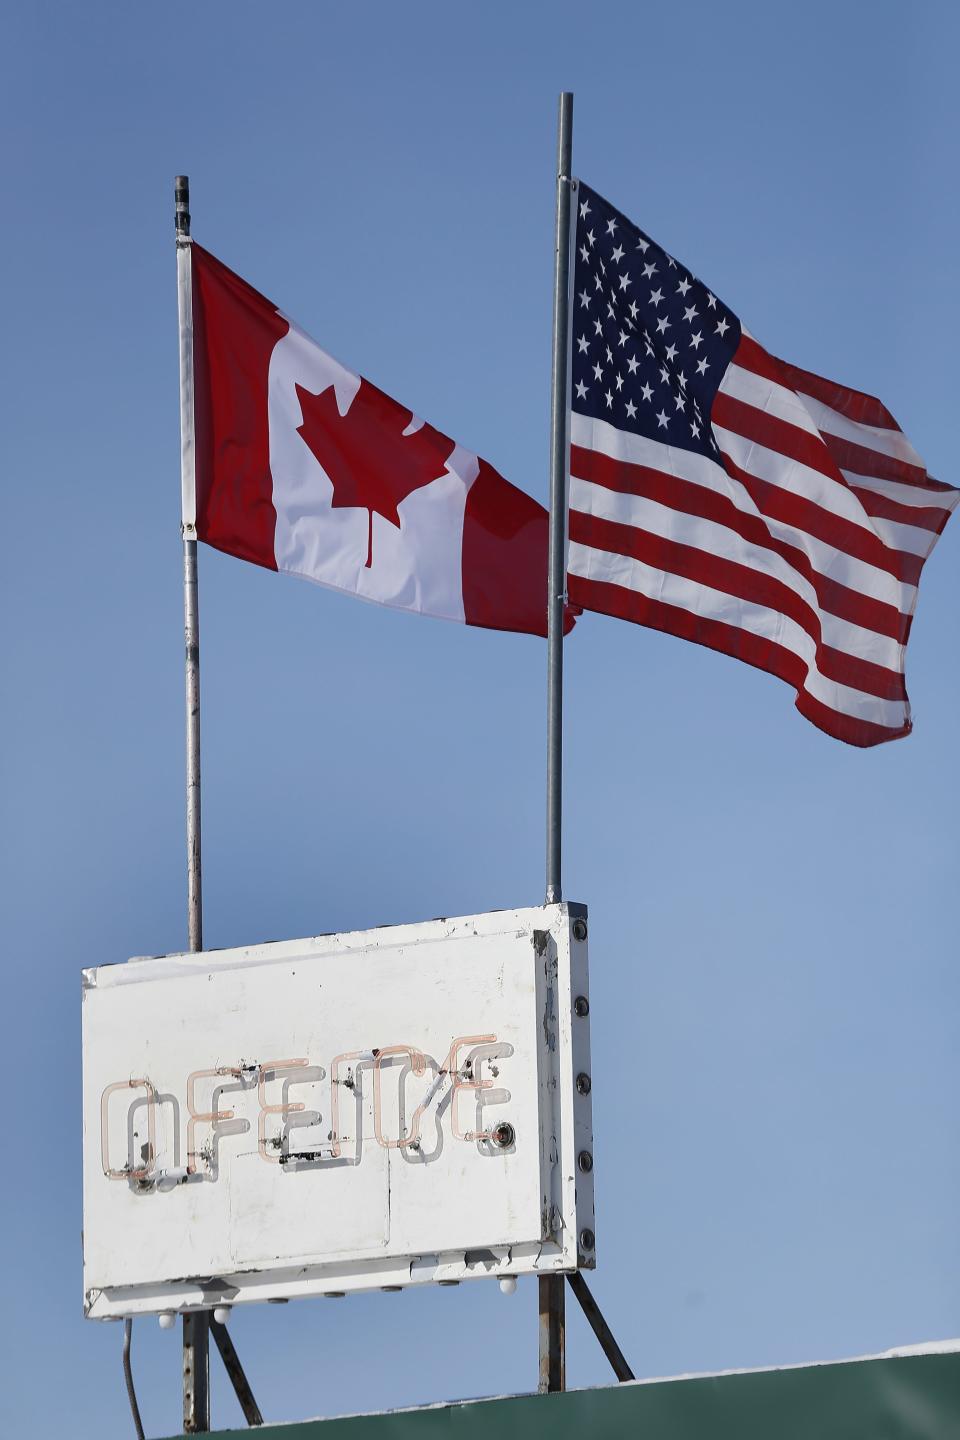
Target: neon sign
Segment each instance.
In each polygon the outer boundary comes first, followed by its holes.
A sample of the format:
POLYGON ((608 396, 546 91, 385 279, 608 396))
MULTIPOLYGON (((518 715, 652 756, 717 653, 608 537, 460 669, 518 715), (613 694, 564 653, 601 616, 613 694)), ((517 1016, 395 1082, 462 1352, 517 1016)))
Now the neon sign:
POLYGON ((305 1102, 289 1100, 290 1087, 324 1080, 328 1072, 302 1056, 195 1069, 185 1077, 186 1165, 165 1169, 158 1165, 157 1110, 171 1100, 146 1076, 111 1082, 104 1087, 100 1101, 100 1146, 102 1171, 107 1180, 134 1182, 140 1189, 167 1188, 193 1180, 216 1180, 219 1168, 212 1160, 222 1137, 248 1132, 251 1123, 231 1108, 221 1108, 221 1082, 232 1081, 242 1091, 257 1092, 257 1154, 266 1164, 343 1161, 344 1141, 356 1142, 358 1157, 345 1163, 360 1163, 363 1107, 357 1106, 357 1135, 345 1136, 341 1122, 341 1091, 345 1089, 360 1099, 362 1069, 372 1071, 373 1138, 381 1149, 405 1151, 421 1158, 423 1117, 435 1106, 437 1125, 447 1108, 452 1139, 477 1146, 483 1154, 492 1155, 514 1149, 514 1127, 503 1121, 489 1128, 461 1129, 459 1104, 462 1093, 477 1095, 477 1107, 510 1100, 509 1090, 493 1091, 498 1070, 493 1061, 513 1051, 492 1033, 456 1036, 440 1064, 425 1052, 407 1043, 339 1053, 331 1060, 329 1072, 329 1128, 326 1144, 310 1151, 292 1151, 289 1137, 295 1129, 320 1125, 320 1112, 307 1112, 305 1102), (113 1097, 124 1092, 134 1092, 127 1111, 128 1149, 132 1151, 134 1110, 146 1108, 146 1138, 137 1164, 130 1158, 122 1167, 111 1164, 110 1123, 113 1097), (385 1116, 383 1070, 399 1063, 397 1135, 389 1136, 385 1116), (421 1080, 430 1070, 434 1076, 406 1124, 405 1092, 408 1076, 421 1080), (202 1081, 215 1082, 209 1109, 201 1109, 196 1087, 202 1081), (285 1076, 284 1095, 279 1103, 269 1100, 267 1086, 285 1076), (209 1130, 206 1145, 198 1142, 198 1126, 209 1130), (279 1132, 269 1135, 270 1116, 280 1122, 279 1132), (492 1074, 487 1078, 480 1074, 485 1063, 492 1074))

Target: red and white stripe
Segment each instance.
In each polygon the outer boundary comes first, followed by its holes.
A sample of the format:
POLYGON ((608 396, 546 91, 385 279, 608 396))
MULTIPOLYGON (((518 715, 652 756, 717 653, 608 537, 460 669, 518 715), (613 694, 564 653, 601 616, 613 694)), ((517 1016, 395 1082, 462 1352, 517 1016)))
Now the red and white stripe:
POLYGON ((960 492, 930 478, 921 460, 881 402, 774 359, 745 332, 714 400, 711 421, 723 463, 622 431, 603 421, 571 414, 569 590, 571 603, 645 624, 717 649, 777 675, 797 689, 797 708, 820 729, 853 745, 868 746, 909 733, 911 723, 903 666, 921 569, 959 498, 960 492))

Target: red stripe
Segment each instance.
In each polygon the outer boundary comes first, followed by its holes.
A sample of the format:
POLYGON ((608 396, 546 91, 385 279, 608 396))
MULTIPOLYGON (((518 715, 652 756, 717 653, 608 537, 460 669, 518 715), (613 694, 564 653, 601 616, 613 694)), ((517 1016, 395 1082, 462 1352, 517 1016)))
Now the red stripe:
MULTIPOLYGON (((885 406, 871 397, 832 384, 773 357, 748 336, 742 336, 732 363, 785 387, 809 395, 857 423, 868 424, 902 433, 885 406), (838 396, 843 403, 834 403, 838 396)), ((895 480, 941 493, 952 493, 952 487, 930 478, 922 467, 908 464, 875 449, 869 444, 863 445, 840 439, 821 429, 823 442, 836 467, 865 476, 895 480)), ((804 458, 804 462, 827 474, 835 473, 813 459, 804 458)))
MULTIPOLYGON (((504 478, 481 458, 478 473, 466 496, 462 545, 462 590, 466 623, 487 628, 546 635, 548 527, 548 514, 544 507, 504 478)), ((569 606, 564 627, 567 633, 576 621, 569 606)))
MULTIPOLYGON (((571 452, 571 470, 574 476, 617 492, 645 497, 677 511, 717 522, 737 532, 744 540, 779 555, 813 586, 821 607, 840 618, 905 644, 910 619, 893 606, 863 594, 818 573, 804 551, 772 536, 761 518, 739 510, 730 498, 705 487, 647 467, 616 460, 597 452, 574 446, 571 452)), ((768 499, 771 507, 776 504, 781 512, 776 517, 795 527, 803 516, 803 506, 810 504, 770 486, 777 493, 768 499)), ((762 494, 763 484, 748 477, 755 501, 762 494)))
POLYGON ((858 748, 869 748, 910 734, 913 722, 908 718, 901 727, 887 727, 836 712, 805 691, 799 691, 795 705, 800 713, 818 728, 830 735, 858 748))
POLYGON ((811 396, 855 423, 898 431, 900 428, 889 410, 876 398, 831 381, 783 361, 776 361, 788 387, 811 396))
POLYGON ((195 400, 197 532, 200 539, 225 552, 272 569, 277 569, 274 544, 276 523, 269 455, 268 370, 273 349, 290 327, 269 301, 194 242, 192 248, 195 400))
POLYGON ((788 390, 793 388, 784 375, 782 365, 754 340, 746 335, 742 335, 734 355, 732 363, 783 386, 788 390))
MULTIPOLYGON (((832 547, 888 573, 904 583, 917 585, 924 559, 888 546, 873 531, 841 517, 801 495, 756 476, 738 466, 726 451, 722 451, 726 472, 740 480, 763 512, 819 539, 832 547)), ((724 414, 731 404, 751 413, 732 424, 732 417, 717 422, 747 438, 769 446, 770 417, 752 407, 718 394, 714 403, 714 419, 719 408, 724 414)), ((830 478, 844 490, 850 489, 839 472, 835 470, 830 478)), ((775 448, 787 458, 801 460, 801 454, 791 454, 784 444, 775 448)), ((805 434, 794 426, 784 425, 796 436, 805 434)), ((826 475, 822 464, 815 467, 826 475)), ((798 453, 805 447, 796 446, 798 453)), ((774 425, 785 423, 773 420, 774 425)))
POLYGON ((906 700, 903 675, 824 645, 819 614, 784 583, 762 572, 702 550, 631 526, 572 511, 569 519, 571 541, 617 555, 628 555, 652 568, 690 580, 783 615, 797 623, 815 642, 818 672, 829 679, 886 700, 906 700))
POLYGON ((928 487, 928 478, 925 470, 879 451, 833 435, 826 431, 821 432, 826 447, 839 469, 864 476, 896 481, 923 489, 928 487))
POLYGON ((957 496, 958 492, 955 487, 935 479, 927 473, 922 483, 918 483, 919 487, 930 492, 931 500, 938 494, 957 496))
POLYGON ((911 506, 891 499, 886 495, 865 487, 848 482, 848 487, 856 496, 867 514, 877 518, 915 526, 929 531, 935 536, 942 532, 951 514, 950 510, 934 506, 911 506))
POLYGON ((842 485, 842 478, 830 453, 821 437, 758 408, 754 405, 726 394, 720 389, 714 400, 711 417, 714 423, 754 441, 775 452, 809 467, 842 485))
POLYGON ((619 586, 570 574, 568 585, 571 600, 584 608, 615 616, 686 639, 732 656, 781 678, 797 691, 796 708, 812 723, 831 736, 858 747, 868 747, 909 734, 910 722, 899 728, 890 728, 854 718, 833 710, 803 691, 808 667, 799 657, 772 642, 719 621, 702 618, 680 608, 655 601, 619 586))

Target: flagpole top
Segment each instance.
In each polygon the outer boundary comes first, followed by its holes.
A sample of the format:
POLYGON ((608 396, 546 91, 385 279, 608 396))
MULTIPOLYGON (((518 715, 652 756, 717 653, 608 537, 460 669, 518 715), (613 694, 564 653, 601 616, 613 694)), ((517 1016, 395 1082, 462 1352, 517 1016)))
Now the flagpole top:
POLYGON ((185 175, 177 175, 175 179, 175 223, 177 238, 189 238, 190 234, 189 189, 189 177, 185 175))
POLYGON ((573 93, 564 91, 560 93, 558 104, 558 144, 557 148, 558 168, 558 180, 565 184, 569 182, 572 165, 572 141, 573 93))

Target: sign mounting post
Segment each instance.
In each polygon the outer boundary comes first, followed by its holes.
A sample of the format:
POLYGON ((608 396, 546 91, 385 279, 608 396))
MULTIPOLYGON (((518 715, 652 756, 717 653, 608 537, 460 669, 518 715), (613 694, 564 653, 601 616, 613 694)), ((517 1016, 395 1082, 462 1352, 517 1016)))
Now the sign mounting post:
MULTIPOLYGON (((188 948, 191 953, 202 950, 201 792, 200 783, 200 701, 197 539, 187 500, 194 501, 194 422, 192 276, 188 176, 177 176, 175 183, 175 215, 177 258, 180 368, 181 481, 184 499, 183 556, 186 728, 186 808, 188 948)), ((207 1432, 210 1427, 209 1382, 209 1317, 205 1311, 183 1314, 183 1426, 187 1434, 207 1432)))
MULTIPOLYGON (((564 91, 559 98, 558 126, 551 399, 550 508, 547 615, 548 641, 547 808, 546 904, 562 900, 562 707, 564 614, 567 588, 566 575, 569 356, 569 283, 573 94, 564 91)), ((562 1276, 540 1276, 539 1283, 540 1339, 539 1389, 542 1393, 565 1389, 564 1284, 562 1276)))

